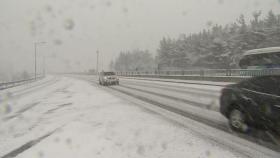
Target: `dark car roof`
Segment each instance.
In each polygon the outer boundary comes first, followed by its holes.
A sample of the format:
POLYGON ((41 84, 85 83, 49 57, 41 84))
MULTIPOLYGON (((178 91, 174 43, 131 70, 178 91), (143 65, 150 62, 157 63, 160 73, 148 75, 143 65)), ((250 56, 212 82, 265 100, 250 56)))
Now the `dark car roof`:
POLYGON ((244 56, 258 54, 273 53, 280 52, 280 47, 269 47, 267 48, 255 49, 246 51, 244 54, 244 56))

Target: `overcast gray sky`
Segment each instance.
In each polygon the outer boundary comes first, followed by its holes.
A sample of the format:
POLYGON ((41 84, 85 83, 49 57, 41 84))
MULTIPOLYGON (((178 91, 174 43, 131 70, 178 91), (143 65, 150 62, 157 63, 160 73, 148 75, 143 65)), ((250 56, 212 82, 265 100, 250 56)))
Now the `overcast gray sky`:
POLYGON ((46 56, 47 68, 49 72, 75 71, 86 70, 90 68, 95 68, 96 62, 96 50, 98 49, 101 53, 101 67, 107 68, 110 61, 115 58, 121 50, 142 49, 146 49, 155 54, 159 44, 160 38, 168 36, 174 38, 183 33, 187 34, 191 33, 198 32, 207 27, 206 23, 209 21, 224 25, 233 22, 240 14, 244 14, 248 20, 253 11, 260 10, 266 14, 270 9, 276 13, 280 13, 280 0, 0 0, 0 72, 7 71, 15 72, 25 70, 33 73, 34 57, 34 41, 44 41, 48 43, 38 46, 38 66, 42 68, 42 55, 46 56))

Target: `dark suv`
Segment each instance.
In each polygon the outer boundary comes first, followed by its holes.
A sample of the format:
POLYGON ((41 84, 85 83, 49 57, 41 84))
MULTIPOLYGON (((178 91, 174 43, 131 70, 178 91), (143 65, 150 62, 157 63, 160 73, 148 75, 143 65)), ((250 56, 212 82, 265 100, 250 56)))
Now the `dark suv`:
POLYGON ((233 130, 236 130, 241 132, 245 132, 252 127, 258 129, 266 130, 280 135, 280 76, 276 75, 274 76, 265 76, 255 77, 242 81, 239 83, 227 86, 222 91, 220 99, 220 111, 223 115, 229 119, 229 124, 233 130))
POLYGON ((99 84, 102 85, 106 85, 104 86, 109 85, 119 85, 119 79, 116 75, 115 72, 100 72, 99 75, 99 84))

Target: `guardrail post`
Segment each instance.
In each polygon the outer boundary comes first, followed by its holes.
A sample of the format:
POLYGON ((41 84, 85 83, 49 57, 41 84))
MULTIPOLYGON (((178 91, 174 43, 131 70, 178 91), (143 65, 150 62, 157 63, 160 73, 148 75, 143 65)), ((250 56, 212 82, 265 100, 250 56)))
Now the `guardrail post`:
POLYGON ((227 69, 226 72, 226 76, 231 76, 231 69, 227 69))

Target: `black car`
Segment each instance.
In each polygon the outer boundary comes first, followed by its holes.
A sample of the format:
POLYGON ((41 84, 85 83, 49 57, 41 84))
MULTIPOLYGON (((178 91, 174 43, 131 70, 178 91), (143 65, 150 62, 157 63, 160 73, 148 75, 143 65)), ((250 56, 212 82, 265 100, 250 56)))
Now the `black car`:
POLYGON ((115 72, 100 72, 99 75, 99 84, 102 85, 106 85, 104 86, 111 85, 119 85, 119 79, 116 74, 115 72))
POLYGON ((229 85, 223 89, 220 99, 220 111, 224 116, 228 118, 229 124, 233 130, 244 132, 248 131, 248 129, 253 128, 257 129, 266 130, 280 135, 280 76, 276 75, 274 76, 264 76, 254 77, 240 82, 236 84, 229 85))

